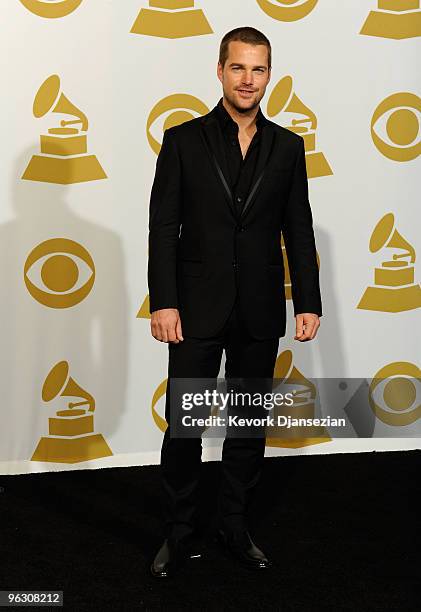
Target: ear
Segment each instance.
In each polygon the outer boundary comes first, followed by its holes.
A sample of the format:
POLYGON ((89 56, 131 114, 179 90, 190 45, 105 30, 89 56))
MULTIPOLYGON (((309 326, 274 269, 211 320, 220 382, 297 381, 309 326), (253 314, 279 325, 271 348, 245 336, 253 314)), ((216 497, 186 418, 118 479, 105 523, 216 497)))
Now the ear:
POLYGON ((220 62, 218 62, 217 67, 217 74, 218 78, 222 83, 223 74, 223 70, 222 66, 220 62))

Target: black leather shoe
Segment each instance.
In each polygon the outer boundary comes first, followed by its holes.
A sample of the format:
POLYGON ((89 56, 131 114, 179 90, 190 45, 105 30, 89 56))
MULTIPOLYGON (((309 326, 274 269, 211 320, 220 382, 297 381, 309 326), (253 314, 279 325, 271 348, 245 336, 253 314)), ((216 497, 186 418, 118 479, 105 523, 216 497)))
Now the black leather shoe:
POLYGON ((252 540, 248 531, 246 530, 239 532, 229 532, 219 529, 217 533, 217 538, 220 543, 228 553, 241 563, 242 566, 251 569, 260 570, 267 569, 273 566, 273 562, 256 546, 252 540))
POLYGON ((153 577, 158 578, 167 578, 173 575, 177 569, 179 569, 187 559, 194 559, 201 558, 201 553, 198 547, 187 543, 183 540, 179 541, 174 541, 167 538, 164 541, 161 547, 155 557, 150 567, 150 570, 153 577))

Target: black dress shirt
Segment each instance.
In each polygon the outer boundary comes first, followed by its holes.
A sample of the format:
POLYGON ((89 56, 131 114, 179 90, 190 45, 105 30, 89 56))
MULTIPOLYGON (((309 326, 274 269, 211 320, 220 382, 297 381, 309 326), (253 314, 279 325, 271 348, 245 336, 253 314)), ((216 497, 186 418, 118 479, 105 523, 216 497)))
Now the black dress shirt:
POLYGON ((238 217, 241 213, 251 187, 251 183, 254 175, 258 154, 260 148, 261 130, 263 125, 267 121, 260 108, 256 116, 256 126, 257 130, 252 139, 247 150, 245 157, 243 158, 238 136, 239 128, 238 124, 233 120, 225 108, 221 98, 218 103, 217 108, 217 114, 223 136, 225 147, 225 153, 230 176, 228 177, 238 217))

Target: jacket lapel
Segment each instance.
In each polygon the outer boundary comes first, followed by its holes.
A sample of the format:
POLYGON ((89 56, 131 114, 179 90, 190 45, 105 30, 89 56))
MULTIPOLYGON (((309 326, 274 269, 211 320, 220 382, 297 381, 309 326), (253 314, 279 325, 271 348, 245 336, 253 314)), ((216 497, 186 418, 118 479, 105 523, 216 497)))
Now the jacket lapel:
POLYGON ((261 185, 274 144, 275 138, 275 131, 270 124, 265 123, 262 129, 261 139, 259 153, 253 178, 249 194, 243 208, 241 215, 241 219, 244 219, 245 214, 249 212, 252 205, 255 202, 256 196, 261 185))
POLYGON ((232 213, 235 217, 235 210, 232 193, 230 188, 228 179, 229 175, 226 158, 224 151, 224 146, 223 137, 220 130, 214 108, 214 110, 202 117, 201 126, 201 135, 212 165, 219 180, 221 181, 226 198, 232 213))

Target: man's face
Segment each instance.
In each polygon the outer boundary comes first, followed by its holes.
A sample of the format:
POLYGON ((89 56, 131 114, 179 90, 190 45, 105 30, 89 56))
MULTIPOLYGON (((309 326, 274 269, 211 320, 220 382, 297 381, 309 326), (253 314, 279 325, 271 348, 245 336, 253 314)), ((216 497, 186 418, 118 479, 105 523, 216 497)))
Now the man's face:
POLYGON ((264 45, 252 45, 238 41, 231 41, 228 47, 229 53, 223 69, 219 61, 217 71, 218 77, 222 84, 224 96, 233 107, 240 113, 249 111, 257 107, 264 95, 270 79, 270 71, 268 67, 268 48, 264 45))

